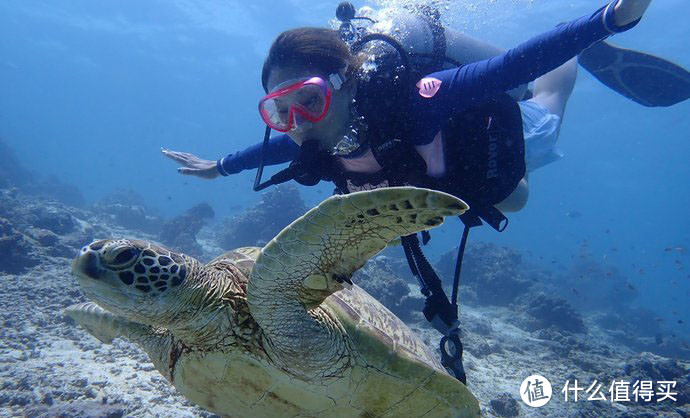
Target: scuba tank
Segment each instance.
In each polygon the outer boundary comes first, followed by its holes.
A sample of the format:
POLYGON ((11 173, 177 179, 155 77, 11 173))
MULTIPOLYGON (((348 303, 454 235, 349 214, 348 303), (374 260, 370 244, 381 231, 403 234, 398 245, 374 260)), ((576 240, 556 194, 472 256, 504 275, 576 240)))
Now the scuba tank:
MULTIPOLYGON (((378 10, 365 6, 357 10, 349 2, 343 2, 338 7, 336 14, 338 21, 332 22, 332 26, 340 31, 344 41, 351 45, 356 40, 370 34, 380 34, 391 38, 402 46, 412 62, 420 77, 439 70, 457 67, 469 63, 487 59, 502 54, 505 50, 448 27, 444 27, 438 10, 432 6, 423 4, 408 7, 384 8, 378 10)), ((371 42, 362 50, 370 56, 374 56, 392 52, 389 42, 371 42)), ((527 84, 506 92, 516 101, 525 100, 528 93, 527 84)))

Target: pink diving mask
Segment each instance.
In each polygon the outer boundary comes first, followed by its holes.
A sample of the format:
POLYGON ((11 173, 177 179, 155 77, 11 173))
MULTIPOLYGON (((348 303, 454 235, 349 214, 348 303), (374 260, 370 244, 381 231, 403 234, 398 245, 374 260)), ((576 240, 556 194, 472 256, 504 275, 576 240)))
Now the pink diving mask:
POLYGON ((324 118, 328 112, 331 99, 331 89, 326 81, 322 77, 315 76, 307 78, 287 81, 277 86, 259 102, 259 110, 262 118, 269 127, 280 132, 288 132, 297 128, 302 121, 317 122, 324 118))

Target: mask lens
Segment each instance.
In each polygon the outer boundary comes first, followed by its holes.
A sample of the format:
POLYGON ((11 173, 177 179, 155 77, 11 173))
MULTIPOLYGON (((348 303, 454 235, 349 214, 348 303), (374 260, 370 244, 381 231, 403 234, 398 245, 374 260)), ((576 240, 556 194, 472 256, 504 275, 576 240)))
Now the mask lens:
POLYGON ((284 128, 287 128, 289 123, 288 122, 289 110, 287 106, 273 99, 269 99, 262 103, 261 112, 262 116, 266 117, 270 120, 270 124, 267 120, 268 125, 284 128))
POLYGON ((311 122, 315 122, 323 118, 327 113, 330 100, 330 92, 325 82, 316 76, 310 79, 289 85, 270 94, 260 102, 259 106, 261 115, 265 122, 272 128, 284 132, 290 129, 296 114, 311 122))
POLYGON ((324 111, 326 100, 325 95, 320 87, 316 85, 306 85, 295 92, 293 106, 295 106, 308 115, 315 118, 320 116, 324 111))

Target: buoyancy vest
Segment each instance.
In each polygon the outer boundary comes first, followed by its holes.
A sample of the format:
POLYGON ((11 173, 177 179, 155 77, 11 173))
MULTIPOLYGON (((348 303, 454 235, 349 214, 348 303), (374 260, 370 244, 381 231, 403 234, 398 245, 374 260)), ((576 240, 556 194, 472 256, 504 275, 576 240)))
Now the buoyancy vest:
POLYGON ((332 158, 326 179, 334 182, 339 194, 382 187, 406 185, 429 188, 450 193, 464 200, 471 208, 462 219, 477 224, 477 218, 482 219, 498 230, 503 230, 505 217, 493 206, 510 196, 526 173, 524 143, 521 113, 518 104, 507 95, 499 95, 472 109, 453 115, 442 128, 443 151, 447 171, 440 179, 426 175, 426 163, 411 143, 403 137, 404 133, 398 129, 386 135, 383 129, 375 131, 376 136, 370 139, 371 150, 382 170, 372 174, 349 172, 342 170, 336 160, 332 158))

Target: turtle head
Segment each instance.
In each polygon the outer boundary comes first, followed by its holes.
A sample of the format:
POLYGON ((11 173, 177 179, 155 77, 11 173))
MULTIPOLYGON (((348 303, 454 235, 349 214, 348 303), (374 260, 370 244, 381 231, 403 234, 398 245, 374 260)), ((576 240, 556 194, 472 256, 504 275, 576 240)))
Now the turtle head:
POLYGON ((142 241, 124 239, 95 241, 81 249, 72 264, 72 272, 79 282, 87 297, 94 301, 105 309, 134 321, 150 324, 160 324, 162 319, 174 313, 180 289, 184 288, 190 272, 198 267, 198 262, 191 258, 142 241))

